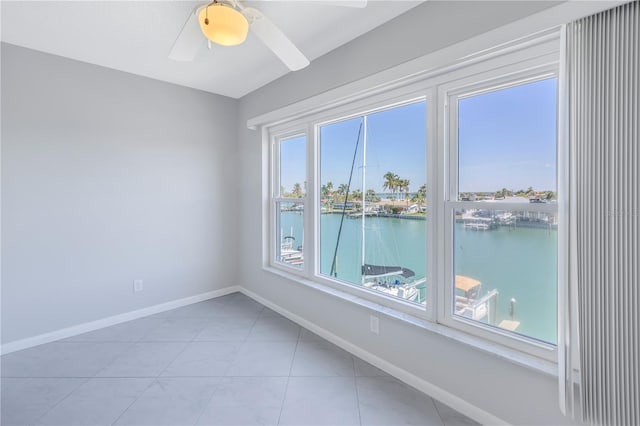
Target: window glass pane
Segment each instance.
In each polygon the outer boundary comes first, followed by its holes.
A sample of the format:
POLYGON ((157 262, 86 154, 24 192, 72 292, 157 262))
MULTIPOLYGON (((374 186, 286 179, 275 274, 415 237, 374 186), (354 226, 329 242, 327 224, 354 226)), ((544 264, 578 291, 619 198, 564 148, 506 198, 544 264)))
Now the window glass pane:
POLYGON ((321 274, 352 284, 364 286, 374 291, 420 304, 425 304, 426 241, 426 102, 418 102, 320 127, 320 185, 321 203, 320 248, 321 274))
POLYGON ((543 80, 463 98, 458 100, 458 120, 459 200, 470 201, 490 199, 514 199, 511 197, 555 199, 556 185, 556 77, 543 80))
POLYGON ((306 137, 303 136, 280 140, 280 197, 291 198, 303 198, 306 194, 306 137))
POLYGON ((482 322, 547 342, 555 344, 557 340, 557 213, 473 209, 456 211, 454 229, 455 315, 482 322))
POLYGON ((276 261, 301 269, 302 269, 304 264, 303 248, 304 236, 304 217, 303 213, 304 207, 303 203, 287 202, 276 202, 277 221, 276 250, 276 261))

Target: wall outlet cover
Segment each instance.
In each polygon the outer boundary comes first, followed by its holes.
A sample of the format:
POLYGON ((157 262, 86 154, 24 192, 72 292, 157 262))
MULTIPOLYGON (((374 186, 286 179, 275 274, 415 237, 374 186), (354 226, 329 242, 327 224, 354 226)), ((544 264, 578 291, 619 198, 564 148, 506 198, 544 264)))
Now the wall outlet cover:
POLYGON ((375 334, 379 334, 379 318, 375 316, 371 315, 370 318, 370 331, 375 334))

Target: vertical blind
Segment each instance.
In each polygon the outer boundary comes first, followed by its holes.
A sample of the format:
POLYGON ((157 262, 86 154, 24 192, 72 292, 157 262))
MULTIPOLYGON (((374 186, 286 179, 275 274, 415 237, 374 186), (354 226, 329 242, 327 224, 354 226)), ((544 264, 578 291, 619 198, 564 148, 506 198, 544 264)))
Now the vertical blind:
MULTIPOLYGON (((577 331, 579 338, 580 389, 579 404, 584 420, 595 425, 640 425, 640 285, 639 280, 640 164, 639 134, 640 108, 640 2, 635 1, 572 23, 566 26, 566 65, 567 71, 569 155, 572 159, 571 186, 575 193, 570 206, 571 218, 575 221, 570 249, 574 251, 571 279, 575 285, 577 306, 577 331)), ((572 386, 572 369, 568 367, 564 381, 572 386)))

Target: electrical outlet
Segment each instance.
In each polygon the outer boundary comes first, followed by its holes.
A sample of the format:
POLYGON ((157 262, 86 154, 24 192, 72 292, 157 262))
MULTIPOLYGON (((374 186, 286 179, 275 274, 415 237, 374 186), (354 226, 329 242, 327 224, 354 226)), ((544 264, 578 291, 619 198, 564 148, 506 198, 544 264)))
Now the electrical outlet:
POLYGON ((140 292, 143 291, 143 280, 138 279, 133 281, 133 289, 134 293, 140 292))
POLYGON ((370 318, 370 331, 375 334, 379 334, 379 318, 375 316, 371 315, 370 318))

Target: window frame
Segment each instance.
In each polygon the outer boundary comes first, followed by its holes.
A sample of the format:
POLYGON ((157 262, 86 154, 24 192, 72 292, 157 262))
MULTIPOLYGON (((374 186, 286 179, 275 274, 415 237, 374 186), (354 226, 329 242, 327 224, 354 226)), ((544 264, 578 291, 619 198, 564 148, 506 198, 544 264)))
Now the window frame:
MULTIPOLYGON (((305 258, 302 268, 297 268, 280 261, 277 258, 279 253, 278 244, 281 243, 279 235, 279 209, 276 207, 281 203, 295 203, 303 205, 303 226, 305 234, 307 233, 307 215, 309 195, 309 186, 308 182, 304 197, 298 198, 284 197, 281 193, 281 166, 280 162, 281 154, 281 146, 282 142, 299 137, 305 137, 305 153, 306 157, 305 170, 305 179, 309 175, 308 171, 309 149, 309 138, 307 129, 296 127, 283 129, 270 135, 269 156, 270 154, 270 174, 269 193, 270 197, 269 256, 269 265, 280 268, 284 271, 301 276, 307 275, 308 263, 305 258)), ((303 253, 305 253, 308 245, 306 237, 303 243, 303 253)))
MULTIPOLYGON (((314 134, 313 148, 315 157, 314 168, 314 188, 316 192, 313 211, 314 217, 314 270, 310 279, 323 284, 364 298, 370 301, 386 305, 403 312, 425 319, 430 319, 430 315, 433 309, 429 307, 425 310, 424 306, 407 301, 364 287, 329 277, 320 272, 320 215, 319 211, 320 201, 320 193, 318 189, 320 184, 320 139, 319 135, 321 127, 346 120, 369 115, 402 106, 424 101, 427 106, 427 113, 425 119, 427 127, 427 136, 429 131, 429 109, 431 94, 421 90, 412 90, 401 96, 396 96, 386 101, 382 100, 342 110, 343 115, 337 117, 330 115, 324 115, 313 122, 314 134)), ((427 204, 429 201, 429 195, 427 191, 427 204)), ((428 152, 428 146, 425 146, 425 152, 428 152)), ((431 286, 427 286, 428 294, 431 286)), ((427 281, 429 274, 427 269, 427 281)), ((425 179, 429 178, 425 174, 425 179)))
MULTIPOLYGON (((444 286, 439 299, 438 321, 444 325, 477 335, 483 338, 514 349, 534 354, 535 356, 552 361, 557 360, 557 346, 534 338, 500 329, 496 326, 492 326, 454 315, 452 309, 455 291, 452 283, 455 278, 454 265, 454 246, 455 210, 460 209, 508 210, 515 211, 558 213, 558 203, 513 203, 498 201, 459 201, 458 176, 458 100, 477 95, 510 88, 551 78, 559 79, 559 64, 544 64, 524 67, 519 72, 512 69, 507 73, 500 69, 491 70, 469 77, 443 84, 439 88, 440 100, 443 100, 444 130, 445 136, 440 140, 445 157, 443 164, 445 168, 442 199, 440 200, 441 224, 444 231, 444 237, 440 242, 441 253, 446 253, 441 264, 444 280, 439 284, 444 286)), ((556 155, 556 194, 559 190, 557 167, 558 156, 556 155)), ((558 98, 556 89, 556 118, 558 114, 558 98)), ((558 152, 558 134, 556 129, 556 153, 558 152)), ((556 293, 559 284, 556 282, 556 293)))
MULTIPOLYGON (((373 290, 333 279, 320 273, 320 225, 320 193, 319 189, 320 165, 320 143, 319 134, 321 126, 369 114, 420 101, 426 101, 428 110, 432 97, 432 90, 425 91, 421 84, 408 86, 393 92, 391 96, 387 93, 358 101, 338 109, 331 109, 310 117, 303 117, 268 129, 267 137, 270 142, 269 149, 269 254, 265 266, 281 272, 290 273, 309 282, 318 283, 342 292, 424 319, 431 319, 423 306, 380 293, 373 290), (305 261, 302 270, 277 261, 277 211, 276 207, 278 202, 303 202, 299 199, 277 197, 275 190, 279 191, 279 157, 278 142, 303 134, 307 134, 307 192, 304 202, 304 221, 305 235, 313 238, 305 238, 304 245, 305 261)), ((426 122, 429 127, 429 115, 427 110, 426 122)), ((429 190, 426 197, 429 204, 429 190)))
MULTIPOLYGON (((446 284, 453 275, 453 216, 448 213, 460 207, 472 205, 476 208, 546 211, 550 209, 558 214, 559 228, 566 225, 565 219, 558 210, 561 200, 563 186, 556 175, 558 202, 552 206, 545 204, 506 204, 457 201, 457 192, 452 202, 453 181, 451 159, 458 157, 451 155, 451 107, 450 96, 498 84, 515 85, 527 79, 545 75, 558 77, 560 60, 558 38, 555 34, 544 34, 538 39, 528 39, 517 48, 512 45, 469 56, 458 63, 431 72, 420 78, 410 78, 355 94, 347 100, 339 100, 262 126, 263 138, 271 143, 268 152, 269 182, 269 246, 271 250, 265 268, 273 272, 284 272, 285 276, 311 285, 339 291, 348 301, 355 297, 380 307, 381 312, 388 308, 426 321, 446 336, 455 331, 475 338, 471 340, 461 337, 464 341, 481 341, 475 346, 503 348, 527 355, 539 360, 557 363, 557 346, 481 324, 467 322, 454 316, 449 307, 454 289, 446 284), (420 98, 427 102, 426 133, 426 172, 428 216, 427 224, 426 255, 427 301, 426 307, 407 302, 369 289, 345 283, 320 274, 320 155, 319 126, 414 102, 420 98), (303 271, 275 261, 274 214, 276 204, 273 191, 273 138, 286 138, 305 133, 307 144, 307 193, 304 200, 305 260, 303 271), (441 257, 436 253, 448 253, 441 257)), ((558 232, 558 259, 563 245, 558 232)), ((563 308, 558 306, 558 322, 563 308)), ((557 162, 564 158, 557 155, 557 162)), ((556 151, 561 150, 556 142, 556 151)), ((562 266, 558 265, 560 275, 562 266)))

